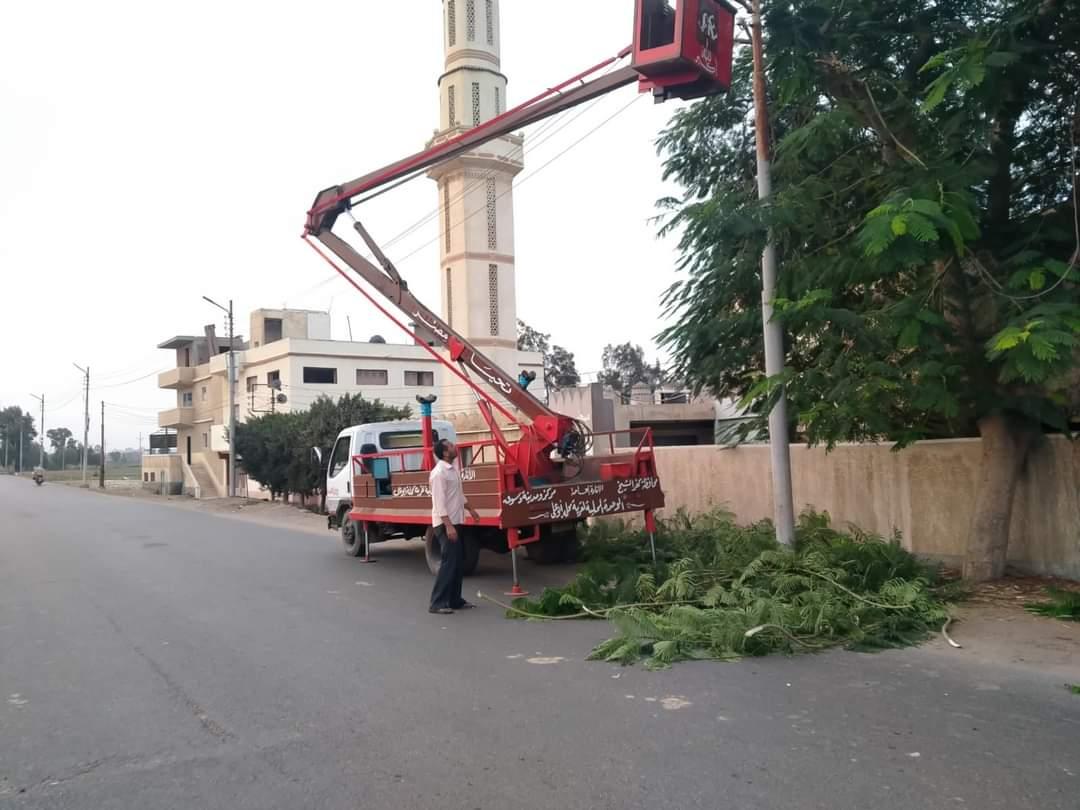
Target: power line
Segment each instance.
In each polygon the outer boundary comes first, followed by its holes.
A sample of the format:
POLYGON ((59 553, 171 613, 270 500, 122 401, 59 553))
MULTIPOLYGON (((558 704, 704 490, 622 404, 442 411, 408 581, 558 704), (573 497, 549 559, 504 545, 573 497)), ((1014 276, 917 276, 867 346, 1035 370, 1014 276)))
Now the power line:
MULTIPOLYGON (((541 125, 531 140, 511 152, 511 159, 516 159, 532 153, 589 112, 605 99, 602 95, 578 111, 566 110, 541 125), (576 113, 562 125, 551 131, 557 125, 572 112, 576 113)), ((420 228, 438 218, 446 205, 440 205, 403 230, 383 243, 383 248, 388 249, 409 236, 420 228)), ((493 169, 484 174, 449 201, 450 206, 460 202, 477 190, 491 178, 496 176, 502 169, 493 169)), ((291 298, 303 297, 332 282, 339 277, 335 274, 309 287, 297 294, 287 296, 291 298)), ((466 216, 459 226, 484 209, 482 206, 478 211, 466 216)), ((421 245, 420 250, 439 240, 437 235, 433 240, 421 245)), ((519 186, 538 172, 533 172, 518 182, 519 186)), ((611 65, 602 76, 615 69, 615 65, 611 65)), ((497 200, 512 192, 508 191, 498 195, 497 200)), ((404 258, 409 258, 419 251, 415 251, 404 258)), ((411 180, 420 175, 413 175, 406 179, 411 180)), ((556 159, 570 150, 564 150, 556 159)), ((549 161, 541 169, 553 162, 549 161)), ((606 121, 598 125, 603 126, 606 121)))

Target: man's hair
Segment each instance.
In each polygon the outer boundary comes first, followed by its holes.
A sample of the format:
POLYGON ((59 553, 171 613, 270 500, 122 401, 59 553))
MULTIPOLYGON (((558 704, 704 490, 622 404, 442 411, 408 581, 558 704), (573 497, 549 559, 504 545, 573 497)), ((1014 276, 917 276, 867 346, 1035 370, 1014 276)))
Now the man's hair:
POLYGON ((447 439, 439 439, 434 446, 434 454, 438 460, 445 460, 446 451, 447 451, 449 443, 447 439))

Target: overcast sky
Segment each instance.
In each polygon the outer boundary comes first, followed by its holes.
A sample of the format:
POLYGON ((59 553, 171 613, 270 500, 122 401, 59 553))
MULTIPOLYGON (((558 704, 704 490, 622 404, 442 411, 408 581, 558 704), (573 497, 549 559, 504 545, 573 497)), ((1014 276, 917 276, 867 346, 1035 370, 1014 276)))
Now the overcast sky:
MULTIPOLYGON (((347 314, 358 340, 379 332, 398 340, 361 297, 333 275, 299 239, 304 213, 318 190, 369 172, 422 147, 438 124, 437 78, 443 70, 441 2, 190 0, 179 5, 130 0, 56 0, 6 4, 0 34, 0 295, 0 406, 15 404, 38 414, 31 392, 47 395, 46 427, 66 426, 77 432, 81 413, 79 364, 92 367, 92 415, 107 401, 107 444, 126 448, 156 428, 156 412, 175 405, 175 394, 156 389, 156 374, 173 364, 173 356, 154 347, 173 334, 197 334, 211 321, 224 333, 223 319, 200 296, 235 300, 239 332, 248 335, 247 312, 260 306, 331 309, 336 339, 347 339, 347 314)), ((657 106, 628 87, 536 137, 515 191, 518 315, 575 353, 581 372, 598 371, 603 345, 632 339, 654 354, 653 337, 661 326, 658 296, 675 279, 675 245, 656 239, 654 200, 666 193, 652 143, 676 105, 657 106), (572 145, 615 113, 620 113, 577 146, 572 145)), ((502 0, 503 67, 514 104, 618 51, 631 40, 633 0, 603 0, 558 4, 502 0)), ((384 244, 422 219, 428 222, 388 251, 423 301, 439 306, 435 184, 425 177, 368 205, 365 221, 384 244)))

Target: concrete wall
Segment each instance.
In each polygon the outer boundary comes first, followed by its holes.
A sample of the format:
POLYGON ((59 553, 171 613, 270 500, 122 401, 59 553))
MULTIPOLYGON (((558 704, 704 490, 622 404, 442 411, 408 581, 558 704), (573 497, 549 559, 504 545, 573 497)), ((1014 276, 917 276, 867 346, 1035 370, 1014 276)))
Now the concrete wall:
POLYGON ((162 494, 179 494, 183 487, 184 476, 182 460, 178 454, 156 455, 145 454, 142 459, 142 481, 144 488, 162 494), (152 475, 153 481, 148 480, 152 475))
MULTIPOLYGON (((960 561, 972 517, 981 460, 981 442, 977 439, 924 442, 896 453, 887 445, 841 445, 831 453, 802 446, 792 446, 793 485, 797 512, 809 507, 829 512, 836 525, 850 524, 887 536, 899 530, 905 545, 914 552, 953 563, 960 561)), ((1041 445, 1027 462, 1014 508, 1009 562, 1024 570, 1080 579, 1080 444, 1055 436, 1041 445)), ((732 449, 716 447, 656 448, 658 469, 667 498, 669 513, 680 506, 695 514, 721 505, 731 510, 744 523, 773 517, 769 447, 748 445, 732 449)))

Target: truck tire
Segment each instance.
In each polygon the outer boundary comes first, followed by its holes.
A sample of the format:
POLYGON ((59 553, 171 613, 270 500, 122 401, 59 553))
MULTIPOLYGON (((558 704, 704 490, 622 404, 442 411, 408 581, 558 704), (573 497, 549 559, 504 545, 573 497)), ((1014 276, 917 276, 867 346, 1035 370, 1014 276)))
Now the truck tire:
MULTIPOLYGON (((477 569, 481 550, 479 542, 471 532, 464 531, 460 542, 464 542, 464 552, 465 556, 463 570, 465 576, 472 576, 477 569)), ((441 563, 441 550, 435 538, 435 533, 433 527, 427 531, 424 538, 425 550, 425 558, 430 572, 433 576, 437 576, 441 563)))
POLYGON ((478 567, 481 548, 477 538, 470 532, 465 532, 463 539, 464 545, 464 563, 463 570, 464 576, 470 576, 474 575, 478 567))
POLYGON ((363 555, 364 549, 363 533, 360 525, 352 520, 346 512, 342 517, 340 521, 340 530, 342 543, 346 554, 352 557, 359 557, 363 555))
POLYGON ((545 534, 539 541, 527 544, 525 548, 528 559, 538 564, 545 565, 575 562, 579 548, 579 542, 575 533, 566 532, 558 534, 545 534))

